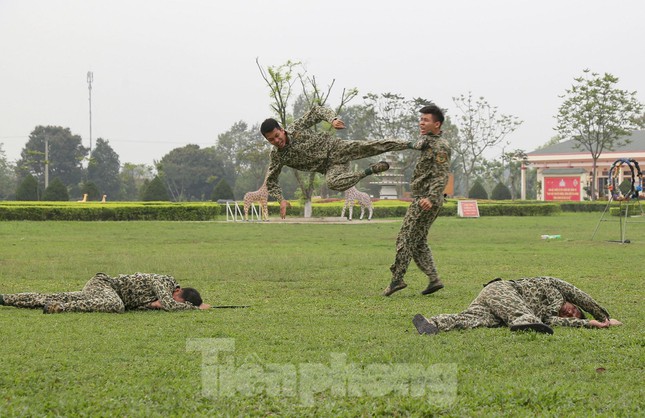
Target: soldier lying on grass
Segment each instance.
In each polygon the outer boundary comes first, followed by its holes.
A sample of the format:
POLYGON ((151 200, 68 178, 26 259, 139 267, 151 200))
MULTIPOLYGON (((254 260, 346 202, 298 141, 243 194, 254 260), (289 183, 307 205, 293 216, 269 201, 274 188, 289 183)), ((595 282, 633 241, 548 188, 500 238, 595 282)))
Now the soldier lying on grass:
POLYGON ((428 318, 418 313, 413 319, 413 323, 420 334, 435 334, 441 331, 482 327, 494 327, 509 326, 511 331, 531 330, 542 333, 554 334, 550 325, 593 328, 603 328, 623 324, 618 321, 610 318, 608 312, 587 294, 569 283, 553 277, 537 277, 511 280, 496 279, 488 283, 466 310, 458 314, 442 314, 428 318), (587 320, 583 310, 591 314, 595 319, 587 320))
POLYGON ((12 306, 22 308, 42 308, 44 313, 77 312, 97 312, 120 313, 129 310, 158 309, 168 311, 199 309, 210 309, 210 304, 204 304, 198 291, 192 288, 181 288, 172 276, 156 274, 137 273, 130 275, 120 275, 116 277, 111 277, 103 273, 98 273, 87 282, 81 291, 48 294, 36 293, 29 293, 7 294, 0 295, 0 305, 12 306))

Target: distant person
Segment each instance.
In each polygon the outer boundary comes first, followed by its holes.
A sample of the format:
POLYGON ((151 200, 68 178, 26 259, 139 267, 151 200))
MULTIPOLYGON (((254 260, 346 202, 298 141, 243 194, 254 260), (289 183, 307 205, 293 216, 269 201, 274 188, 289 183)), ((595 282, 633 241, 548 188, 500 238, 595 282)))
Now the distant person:
POLYGON ((168 311, 199 309, 210 309, 210 304, 204 304, 198 291, 192 288, 181 288, 172 276, 156 274, 139 273, 111 277, 103 273, 98 273, 89 280, 81 291, 48 294, 36 293, 29 293, 7 294, 0 295, 0 305, 14 306, 20 308, 42 308, 44 313, 81 312, 97 312, 120 313, 129 310, 156 309, 168 311))
POLYGON ((441 331, 445 331, 483 327, 496 327, 509 326, 511 331, 529 330, 541 333, 553 334, 552 325, 593 328, 604 328, 610 326, 623 325, 618 321, 610 318, 609 313, 587 294, 573 285, 557 278, 549 277, 537 277, 509 280, 496 279, 488 283, 466 310, 458 314, 441 314, 427 318, 418 313, 413 319, 413 323, 420 334, 435 334, 441 331), (583 310, 591 314, 595 319, 587 320, 583 310))
POLYGON ((431 250, 427 242, 428 233, 431 226, 437 217, 444 202, 444 191, 449 178, 451 151, 447 140, 443 139, 441 128, 444 121, 444 115, 440 108, 435 105, 429 105, 420 109, 420 120, 419 124, 421 137, 420 142, 429 145, 428 149, 421 152, 410 182, 410 190, 414 199, 408 208, 406 213, 396 241, 396 253, 394 262, 390 268, 392 275, 390 284, 383 292, 383 296, 389 296, 407 286, 403 278, 412 259, 418 267, 429 278, 429 285, 420 293, 427 295, 436 292, 444 287, 438 275, 431 250))
POLYGON ((345 125, 330 108, 315 105, 286 130, 274 119, 266 119, 261 125, 260 130, 265 139, 275 147, 271 152, 267 180, 268 193, 281 202, 281 213, 286 212, 286 202, 283 198, 282 191, 278 182, 281 171, 284 166, 303 171, 317 172, 325 175, 327 185, 331 190, 344 191, 353 186, 366 176, 383 172, 389 169, 389 163, 382 161, 372 164, 366 170, 355 172, 350 171, 350 161, 375 156, 390 151, 399 151, 409 149, 421 150, 428 146, 422 141, 411 142, 400 140, 377 140, 371 141, 343 140, 326 131, 316 131, 312 129, 318 122, 327 121, 336 129, 344 129, 345 125))

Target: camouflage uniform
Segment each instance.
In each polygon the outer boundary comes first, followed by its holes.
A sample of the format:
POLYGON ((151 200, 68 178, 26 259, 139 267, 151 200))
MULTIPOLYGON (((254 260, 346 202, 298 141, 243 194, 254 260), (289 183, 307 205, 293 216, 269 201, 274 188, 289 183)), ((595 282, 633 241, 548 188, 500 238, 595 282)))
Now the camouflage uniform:
POLYGON ((356 160, 381 154, 390 151, 398 151, 410 149, 410 142, 401 140, 381 140, 369 141, 343 140, 327 132, 317 132, 310 128, 322 121, 332 122, 336 115, 331 109, 320 106, 315 106, 293 123, 287 132, 288 142, 282 149, 275 147, 271 152, 266 184, 270 195, 279 201, 283 200, 282 191, 278 182, 279 175, 284 165, 299 170, 325 174, 327 185, 330 189, 341 191, 347 190, 367 175, 364 171, 356 172, 350 172, 350 162, 356 160))
POLYGON ((427 319, 433 323, 442 331, 448 331, 454 329, 466 329, 478 327, 495 327, 542 323, 549 325, 558 325, 576 327, 589 327, 589 319, 567 318, 557 316, 564 302, 572 303, 591 314, 596 319, 601 322, 609 318, 609 313, 583 291, 564 281, 553 277, 537 277, 535 278, 526 278, 514 281, 494 281, 486 285, 477 297, 466 310, 458 314, 442 314, 427 319))
POLYGON ((394 263, 390 267, 392 274, 392 283, 401 283, 412 258, 420 270, 428 276, 430 283, 439 282, 438 275, 430 248, 427 243, 428 230, 437 217, 444 202, 444 192, 449 176, 451 152, 448 142, 439 135, 428 134, 426 136, 430 145, 428 149, 422 151, 411 179, 410 186, 414 200, 408 208, 396 241, 396 254, 394 263), (428 198, 432 203, 432 208, 424 211, 419 205, 419 201, 424 198, 428 198))
POLYGON ((183 303, 175 301, 172 296, 174 290, 180 286, 171 276, 152 274, 136 273, 132 275, 120 275, 116 277, 110 277, 103 273, 98 273, 86 283, 82 291, 47 294, 35 293, 23 293, 3 295, 4 304, 22 308, 41 308, 50 302, 57 302, 61 303, 65 312, 103 312, 120 313, 126 310, 146 309, 151 302, 159 299, 165 311, 192 309, 198 308, 188 302, 183 303))

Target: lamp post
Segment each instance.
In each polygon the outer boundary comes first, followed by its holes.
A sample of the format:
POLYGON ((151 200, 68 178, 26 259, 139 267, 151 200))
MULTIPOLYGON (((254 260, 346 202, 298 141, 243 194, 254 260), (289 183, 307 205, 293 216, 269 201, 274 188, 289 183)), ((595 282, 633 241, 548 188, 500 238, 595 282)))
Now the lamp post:
POLYGON ((91 93, 92 93, 93 72, 89 71, 88 70, 87 77, 88 86, 89 94, 89 141, 90 145, 89 150, 89 156, 91 159, 92 145, 92 97, 91 93))

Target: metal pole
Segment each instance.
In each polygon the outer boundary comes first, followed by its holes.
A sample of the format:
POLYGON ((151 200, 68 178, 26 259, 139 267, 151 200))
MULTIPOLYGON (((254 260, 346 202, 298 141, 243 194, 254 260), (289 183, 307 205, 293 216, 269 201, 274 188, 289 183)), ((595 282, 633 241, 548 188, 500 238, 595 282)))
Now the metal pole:
POLYGON ((91 159, 92 145, 92 105, 91 107, 92 102, 92 98, 91 94, 92 92, 93 72, 89 71, 88 70, 87 77, 88 86, 89 94, 89 144, 90 142, 89 151, 89 156, 91 159))
POLYGON ((48 186, 49 180, 49 162, 48 147, 48 143, 49 135, 45 133, 45 188, 49 187, 48 186))

